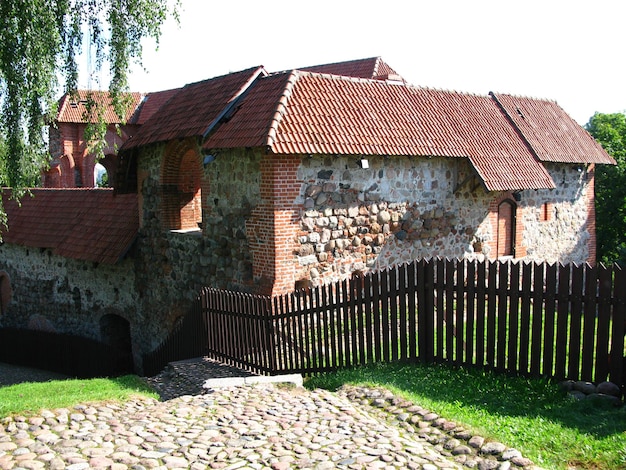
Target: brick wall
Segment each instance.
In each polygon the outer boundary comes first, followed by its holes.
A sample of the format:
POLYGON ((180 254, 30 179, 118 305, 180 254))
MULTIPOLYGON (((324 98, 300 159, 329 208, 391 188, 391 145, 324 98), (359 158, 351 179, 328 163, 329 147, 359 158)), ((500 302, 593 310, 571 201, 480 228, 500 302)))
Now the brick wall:
POLYGON ((202 204, 201 187, 202 169, 200 159, 200 154, 194 142, 190 140, 172 142, 166 146, 163 161, 161 167, 161 175, 159 184, 162 196, 161 217, 163 227, 172 230, 178 230, 197 229, 202 219, 202 204))
MULTIPOLYGON (((94 170, 98 155, 89 152, 84 138, 85 124, 75 123, 58 123, 57 127, 49 126, 49 147, 52 158, 50 169, 43 172, 42 179, 44 187, 59 187, 63 188, 84 187, 95 187, 94 170)), ((122 126, 118 129, 113 125, 109 125, 105 135, 105 146, 102 150, 104 155, 109 159, 104 166, 107 170, 110 182, 114 179, 114 173, 116 168, 117 150, 128 138, 133 133, 136 126, 122 126)))
POLYGON ((597 260, 596 229, 595 195, 595 168, 593 164, 586 168, 586 173, 587 189, 586 193, 587 207, 587 214, 586 229, 589 234, 587 262, 595 266, 597 260))
POLYGON ((517 203, 515 196, 511 191, 502 192, 490 202, 488 210, 488 219, 492 235, 487 243, 489 256, 493 258, 504 255, 509 256, 513 255, 517 258, 522 258, 526 256, 527 252, 524 242, 524 207, 517 203), (514 231, 512 234, 504 228, 505 219, 512 220, 514 231), (514 248, 514 253, 510 253, 503 247, 509 247, 512 243, 514 248), (513 240, 507 237, 513 235, 513 240))

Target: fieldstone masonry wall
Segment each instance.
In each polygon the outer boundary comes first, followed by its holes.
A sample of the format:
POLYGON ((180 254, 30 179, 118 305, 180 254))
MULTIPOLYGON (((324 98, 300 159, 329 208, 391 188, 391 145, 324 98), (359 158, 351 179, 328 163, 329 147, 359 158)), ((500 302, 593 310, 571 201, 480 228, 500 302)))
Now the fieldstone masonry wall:
MULTIPOLYGON (((424 257, 494 257, 498 214, 490 214, 492 202, 508 194, 486 192, 469 184, 458 186, 472 171, 466 159, 422 158, 369 158, 369 169, 361 168, 354 158, 304 158, 296 179, 302 182, 301 197, 294 204, 303 206, 296 255, 298 285, 317 285, 346 277, 355 272, 386 267, 424 257)), ((552 164, 548 167, 559 189, 524 191, 518 195, 517 213, 522 239, 517 242, 528 259, 569 262, 583 262, 589 259, 588 200, 594 189, 589 184, 589 175, 569 165, 552 164), (554 215, 546 221, 540 220, 545 203, 554 215)))
POLYGON ((144 331, 139 341, 144 352, 150 351, 160 344, 174 325, 186 313, 202 287, 208 286, 239 290, 253 290, 252 261, 247 241, 245 223, 258 199, 259 158, 251 152, 242 151, 226 158, 219 156, 203 167, 202 196, 203 217, 202 226, 191 230, 170 230, 164 227, 162 221, 162 195, 160 191, 160 177, 164 146, 154 146, 144 151, 138 167, 142 225, 137 245, 136 270, 136 286, 142 306, 147 318, 144 331))
POLYGON ((9 274, 13 291, 13 295, 5 313, 0 319, 0 325, 6 327, 26 328, 77 335, 101 341, 100 320, 104 315, 114 314, 124 318, 137 328, 138 301, 134 287, 135 280, 133 262, 126 260, 115 266, 90 263, 65 258, 54 255, 50 251, 4 244, 0 248, 1 268, 9 274))
POLYGON ((299 238, 300 246, 297 254, 301 278, 307 278, 315 285, 349 276, 353 272, 384 268, 402 262, 426 256, 462 257, 467 251, 478 221, 484 219, 490 196, 481 190, 474 192, 462 187, 455 195, 455 190, 471 169, 465 160, 434 158, 430 159, 373 157, 368 160, 369 168, 361 168, 354 159, 346 158, 304 160, 298 176, 303 182, 302 201, 304 208, 299 238))
MULTIPOLYGON (((136 244, 129 257, 114 267, 55 257, 51 252, 8 245, 0 245, 0 269, 9 273, 14 293, 7 313, 0 320, 0 325, 49 329, 99 339, 100 319, 106 314, 116 314, 129 321, 135 359, 157 347, 186 312, 202 287, 209 286, 261 293, 269 285, 274 294, 346 278, 357 272, 379 269, 423 257, 493 257, 497 226, 493 212, 494 201, 513 194, 489 193, 466 178, 474 173, 467 159, 380 157, 368 157, 369 168, 361 168, 354 157, 280 157, 245 149, 217 155, 203 166, 202 197, 203 220, 200 227, 189 230, 170 230, 162 224, 161 167, 166 157, 164 144, 145 148, 139 161, 138 178, 141 226, 136 244)), ((523 228, 520 243, 529 259, 583 263, 591 257, 589 227, 593 227, 593 171, 563 164, 546 165, 559 188, 552 190, 522 191, 517 199, 517 217, 523 228)))
POLYGON ((552 190, 522 191, 520 205, 524 207, 523 215, 524 233, 523 243, 527 248, 527 259, 535 261, 559 262, 566 263, 572 262, 583 263, 587 261, 595 262, 595 214, 593 204, 594 191, 593 180, 593 168, 561 164, 544 164, 558 187, 552 190), (542 220, 544 206, 547 202, 547 220, 542 220), (593 225, 593 231, 588 229, 593 225))

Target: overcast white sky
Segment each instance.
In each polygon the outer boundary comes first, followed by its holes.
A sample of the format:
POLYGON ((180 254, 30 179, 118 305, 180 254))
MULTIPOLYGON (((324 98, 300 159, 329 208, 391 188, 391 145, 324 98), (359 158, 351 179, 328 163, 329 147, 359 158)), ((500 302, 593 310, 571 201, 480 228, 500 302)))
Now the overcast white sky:
POLYGON ((556 100, 579 124, 585 124, 594 112, 610 113, 626 111, 626 36, 626 0, 529 0, 521 1, 499 0, 309 0, 182 0, 183 9, 179 27, 172 20, 165 23, 159 51, 155 51, 154 43, 146 43, 144 50, 145 73, 138 68, 132 73, 130 85, 133 91, 157 91, 171 88, 259 65, 264 65, 269 72, 312 65, 379 56, 413 85, 485 94, 491 91, 556 100))

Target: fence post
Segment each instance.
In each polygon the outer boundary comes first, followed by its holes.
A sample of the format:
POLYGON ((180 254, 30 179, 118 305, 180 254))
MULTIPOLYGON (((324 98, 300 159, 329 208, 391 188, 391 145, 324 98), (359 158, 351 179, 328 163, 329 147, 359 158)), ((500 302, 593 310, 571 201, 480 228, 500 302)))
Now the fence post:
POLYGON ((496 336, 496 345, 495 364, 496 370, 501 371, 506 370, 507 333, 507 318, 509 314, 508 304, 509 290, 509 272, 510 262, 507 261, 499 263, 497 297, 498 301, 497 316, 495 323, 496 329, 494 333, 496 336))
POLYGON ((418 336, 419 356, 422 362, 428 363, 432 363, 434 358, 434 345, 433 341, 434 335, 434 324, 433 320, 434 316, 434 306, 432 293, 434 292, 433 285, 433 278, 434 274, 432 261, 420 260, 418 266, 417 282, 418 286, 417 308, 418 312, 418 336))
POLYGON ((543 375, 553 376, 553 369, 555 350, 555 319, 556 303, 557 281, 557 265, 553 263, 546 266, 546 284, 544 299, 545 297, 545 335, 543 357, 543 375))
POLYGON ((609 267, 599 264, 598 286, 598 321, 596 347, 596 358, 594 366, 594 381, 599 382, 607 380, 609 372, 610 323, 611 317, 613 288, 613 270, 609 267))
POLYGON ((615 269, 614 288, 615 302, 613 310, 612 337, 610 356, 610 380, 614 383, 618 385, 623 389, 626 385, 624 378, 625 373, 624 342, 624 337, 626 325, 626 273, 620 266, 616 264, 615 269))
POLYGON ((593 381, 594 357, 594 342, 597 336, 596 332, 597 300, 598 289, 597 278, 598 276, 597 269, 592 267, 588 264, 584 264, 585 276, 584 308, 583 317, 582 352, 582 374, 581 376, 582 380, 593 381))
POLYGON ((542 371, 542 347, 544 344, 544 337, 542 337, 542 327, 544 315, 543 304, 544 278, 544 269, 545 263, 533 263, 533 292, 532 299, 533 303, 531 349, 531 361, 530 372, 535 376, 539 376, 542 371))
POLYGON ((520 313, 519 308, 520 304, 519 300, 520 296, 520 262, 516 262, 511 264, 510 277, 510 293, 509 300, 510 304, 509 311, 508 341, 507 354, 507 368, 512 371, 518 371, 517 361, 518 359, 519 337, 519 325, 520 313))
POLYGON ((270 376, 276 372, 276 355, 277 353, 275 345, 275 334, 273 324, 273 315, 271 297, 261 297, 258 303, 260 310, 260 319, 264 327, 266 340, 265 338, 265 352, 267 360, 267 370, 270 376))

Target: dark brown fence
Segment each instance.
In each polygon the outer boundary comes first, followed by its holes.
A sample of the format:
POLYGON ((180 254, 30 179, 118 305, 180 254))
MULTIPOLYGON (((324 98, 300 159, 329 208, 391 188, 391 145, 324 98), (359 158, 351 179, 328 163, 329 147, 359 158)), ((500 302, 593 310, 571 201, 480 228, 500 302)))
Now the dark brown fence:
POLYGON ((24 329, 6 328, 0 328, 0 361, 18 365, 32 367, 64 374, 71 377, 86 378, 125 375, 133 372, 133 363, 130 351, 125 351, 114 346, 86 338, 73 336, 66 334, 24 329))
POLYGON ((417 261, 388 270, 355 277, 347 281, 276 297, 256 296, 205 288, 197 304, 206 317, 209 356, 259 373, 274 374, 297 372, 311 374, 353 365, 395 361, 446 362, 458 365, 469 365, 536 376, 578 379, 599 382, 608 379, 624 387, 624 340, 626 316, 626 273, 618 267, 564 265, 489 261, 483 262, 434 259, 417 261))
POLYGON ((174 328, 166 340, 158 348, 142 357, 142 372, 144 376, 152 376, 158 374, 169 362, 203 356, 207 355, 207 328, 205 320, 205 316, 202 306, 202 300, 200 297, 191 310, 174 328))

